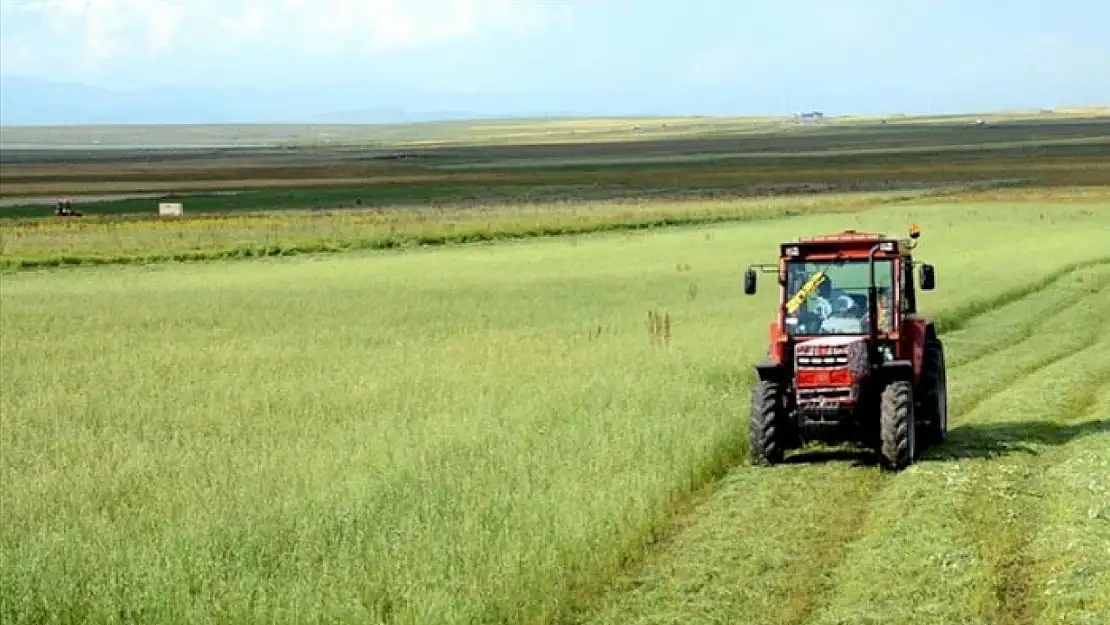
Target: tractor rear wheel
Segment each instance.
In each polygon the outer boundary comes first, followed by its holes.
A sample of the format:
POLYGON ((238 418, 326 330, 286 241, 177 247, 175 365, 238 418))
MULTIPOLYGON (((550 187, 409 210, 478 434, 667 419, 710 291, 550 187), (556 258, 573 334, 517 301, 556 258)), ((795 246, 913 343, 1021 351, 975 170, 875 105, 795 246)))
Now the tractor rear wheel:
POLYGON ((921 407, 923 443, 927 446, 941 444, 947 440, 947 414, 948 410, 945 355, 943 345, 939 339, 933 338, 926 343, 924 351, 921 391, 922 395, 921 407))
POLYGON ((771 465, 781 462, 784 456, 785 448, 784 442, 785 426, 783 394, 781 385, 767 381, 760 381, 753 387, 751 396, 750 433, 750 453, 753 464, 771 465))
POLYGON ((880 411, 880 433, 881 445, 880 454, 884 468, 896 471, 904 469, 912 463, 916 456, 916 434, 912 383, 899 381, 890 383, 882 392, 880 411))

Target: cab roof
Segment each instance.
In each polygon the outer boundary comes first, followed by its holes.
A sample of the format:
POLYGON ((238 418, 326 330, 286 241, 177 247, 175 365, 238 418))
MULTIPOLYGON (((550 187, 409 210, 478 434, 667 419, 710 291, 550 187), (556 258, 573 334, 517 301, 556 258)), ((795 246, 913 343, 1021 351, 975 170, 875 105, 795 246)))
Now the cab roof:
POLYGON ((878 244, 883 244, 878 257, 901 256, 914 246, 904 244, 903 240, 880 233, 845 230, 837 233, 798 237, 792 241, 781 244, 781 255, 786 258, 807 257, 834 257, 865 258, 872 247, 878 244))
POLYGON ((861 232, 849 229, 838 233, 798 237, 792 243, 798 244, 817 243, 827 244, 830 243, 870 243, 874 244, 884 241, 896 241, 896 239, 881 233, 865 232, 861 232))

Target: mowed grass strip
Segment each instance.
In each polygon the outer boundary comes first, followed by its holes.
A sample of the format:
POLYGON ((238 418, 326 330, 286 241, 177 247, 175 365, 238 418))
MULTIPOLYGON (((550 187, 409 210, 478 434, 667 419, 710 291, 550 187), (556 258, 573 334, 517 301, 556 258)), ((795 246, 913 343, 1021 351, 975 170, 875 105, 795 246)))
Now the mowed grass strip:
POLYGON ((1104 384, 1084 420, 1053 432, 1054 436, 1063 435, 1071 440, 1057 455, 1056 462, 1044 471, 1038 500, 1039 523, 1026 534, 1026 547, 1023 553, 1035 593, 1032 613, 1037 614, 1036 625, 1078 625, 1097 622, 1110 612, 1110 534, 1110 454, 1110 389, 1104 384))
MULTIPOLYGON (((881 476, 872 466, 853 466, 866 455, 812 452, 795 456, 792 464, 774 469, 739 468, 731 472, 699 509, 681 521, 674 534, 638 569, 631 571, 579 621, 587 623, 716 623, 791 624, 811 622, 949 622, 975 622, 980 612, 970 605, 956 571, 942 568, 937 575, 955 575, 944 587, 949 593, 935 593, 929 574, 946 563, 943 552, 889 554, 893 548, 930 550, 939 534, 961 521, 954 517, 924 524, 916 513, 923 508, 945 516, 951 508, 919 496, 918 466, 895 478, 881 476), (894 486, 904 484, 903 490, 886 495, 894 486), (896 524, 899 514, 907 515, 904 523, 896 524), (825 605, 835 599, 837 612, 825 605), (890 503, 878 513, 872 508, 890 503)), ((1009 292, 1005 281, 1024 275, 1038 281, 1044 276, 1029 257, 1010 259, 1004 243, 969 222, 964 237, 950 244, 970 246, 977 232, 981 235, 974 254, 951 254, 938 250, 936 240, 922 245, 922 257, 938 264, 938 292, 923 295, 924 310, 946 314, 965 328, 948 342, 953 371, 949 379, 954 425, 971 404, 964 398, 982 388, 1001 388, 1022 376, 1025 369, 1050 357, 1062 357, 1090 345, 1094 321, 1092 291, 1102 293, 1110 277, 1103 266, 1064 276, 1033 296, 993 308, 966 305, 972 298, 964 291, 965 302, 950 299, 961 287, 956 276, 967 275, 968 287, 980 279, 980 295, 1009 292), (1040 345, 1022 346, 1027 352, 1001 351, 1011 345, 1012 336, 997 330, 1016 326, 1019 335, 1031 318, 1048 328, 1065 327, 1064 335, 1046 334, 1040 345), (997 354, 995 360, 963 369, 970 349, 997 354), (1086 307, 1073 306, 1054 318, 1062 302, 1082 301, 1086 307), (975 317, 958 319, 951 314, 970 310, 975 317)), ((998 220, 998 214, 982 210, 980 220, 998 220)))
MULTIPOLYGON (((0 303, 0 466, 3 470, 0 614, 5 622, 375 622, 411 623, 550 622, 592 598, 664 529, 671 509, 745 455, 746 376, 763 351, 774 288, 744 299, 738 280, 745 264, 773 259, 778 240, 849 227, 899 232, 914 220, 924 225, 923 256, 938 265, 940 291, 922 297, 927 309, 954 310, 974 298, 995 296, 1095 254, 1107 213, 1076 207, 908 206, 866 212, 651 234, 375 255, 180 266, 96 268, 5 276, 0 303), (1015 258, 1011 240, 1038 227, 1042 210, 1057 221, 1015 258), (670 342, 660 346, 647 327, 649 310, 671 318, 670 342)), ((882 478, 834 465, 750 474, 732 496, 767 502, 792 498, 795 509, 727 506, 727 541, 701 551, 705 559, 765 563, 747 570, 749 606, 781 606, 773 595, 793 596, 803 614, 820 572, 800 564, 810 545, 830 567, 851 542, 882 478), (828 544, 797 541, 806 526, 789 522, 800 514, 818 528, 826 518, 842 521, 828 544), (780 528, 777 536, 751 534, 752 527, 780 528), (806 499, 826 504, 807 512, 806 499)))
MULTIPOLYGON (((1082 304, 1042 318, 1041 332, 1018 344, 1000 344, 997 352, 973 364, 955 368, 950 376, 954 407, 948 444, 928 451, 921 464, 891 480, 874 500, 862 533, 828 581, 829 592, 819 601, 812 623, 871 623, 881 620, 908 623, 1033 623, 1042 613, 1037 597, 1047 589, 1034 578, 1024 554, 1032 530, 1041 524, 1042 497, 1054 488, 1052 482, 1041 479, 1054 462, 1067 456, 1069 441, 1107 426, 1092 422, 1091 402, 1082 399, 1110 377, 1110 364, 1096 311, 1110 303, 1110 289, 1091 294, 1078 278, 1035 296, 1050 301, 1071 291, 1087 292, 1082 304), (980 386, 991 387, 993 395, 970 410, 957 408, 967 393, 980 386)), ((1003 324, 1024 320, 1021 305, 981 318, 1003 324)), ((1080 613, 1071 613, 1065 622, 1083 622, 1080 613)), ((1110 270, 1102 268, 1085 273, 1108 275, 1110 270)), ((1110 477, 1094 465, 1092 474, 1110 477)))

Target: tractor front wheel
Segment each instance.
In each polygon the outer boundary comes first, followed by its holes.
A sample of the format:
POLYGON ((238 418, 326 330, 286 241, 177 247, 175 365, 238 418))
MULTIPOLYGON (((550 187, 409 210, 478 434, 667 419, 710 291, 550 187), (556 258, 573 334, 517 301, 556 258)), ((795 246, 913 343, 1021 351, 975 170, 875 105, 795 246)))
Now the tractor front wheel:
POLYGON ((770 465, 780 463, 784 457, 785 447, 783 443, 785 431, 783 399, 781 385, 767 381, 760 381, 752 388, 750 423, 750 450, 753 464, 770 465))
POLYGON ((912 463, 916 456, 916 444, 915 421, 912 385, 908 382, 899 381, 888 384, 881 395, 880 421, 881 457, 885 469, 897 471, 904 469, 912 463))

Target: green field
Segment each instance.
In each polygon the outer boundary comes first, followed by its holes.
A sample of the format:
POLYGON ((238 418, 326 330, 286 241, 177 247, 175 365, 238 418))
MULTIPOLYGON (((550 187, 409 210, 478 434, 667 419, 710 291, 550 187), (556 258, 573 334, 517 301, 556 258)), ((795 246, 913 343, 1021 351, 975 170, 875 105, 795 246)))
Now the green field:
MULTIPOLYGON (((0 620, 4 623, 463 623, 855 625, 874 624, 1088 625, 1110 613, 1110 345, 1102 312, 1110 303, 1108 157, 1073 145, 1053 154, 998 152, 967 158, 942 150, 927 159, 906 152, 837 170, 835 158, 673 167, 665 181, 647 165, 612 165, 593 172, 625 184, 624 199, 595 200, 573 187, 542 202, 465 202, 434 207, 392 201, 373 211, 232 210, 217 216, 162 221, 122 210, 66 219, 9 214, 3 222, 0 285, 0 620), (782 239, 848 228, 903 233, 912 222, 923 226, 918 257, 937 266, 937 291, 920 294, 919 307, 936 318, 948 348, 951 439, 902 473, 881 472, 871 456, 848 449, 808 449, 773 469, 748 465, 748 392, 774 310, 774 288, 745 298, 740 279, 747 264, 772 261, 782 239), (754 194, 750 185, 827 182, 821 192, 754 194), (700 195, 724 177, 732 193, 708 200, 700 195), (650 321, 659 314, 670 320, 662 335, 650 321)), ((181 185, 221 166, 208 158, 188 167, 180 160, 147 169, 146 183, 181 185)), ((64 167, 25 164, 13 171, 52 190, 64 167)), ((525 192, 561 176, 552 165, 513 181, 525 192)), ((439 181, 399 182, 410 200, 439 181)), ((532 149, 531 158, 565 158, 564 149, 532 149)))
POLYGON ((713 475, 727 470, 719 489, 663 544, 632 590, 603 596, 599 622, 700 622, 731 614, 759 623, 870 622, 925 610, 930 623, 992 622, 1009 575, 1021 576, 1018 600, 1044 623, 1077 622, 1110 606, 1110 571, 1104 563, 1108 429, 1104 421, 1110 365, 1098 307, 1110 304, 1107 265, 1056 275, 1065 264, 1105 257, 1109 204, 1088 206, 909 205, 864 213, 629 237, 617 235, 489 247, 227 264, 89 270, 4 277, 3 322, 4 621, 14 622, 137 620, 168 623, 389 619, 393 623, 544 622, 597 593, 668 519, 668 512, 713 475), (921 465, 895 477, 839 460, 764 470, 743 467, 747 368, 761 353, 771 297, 741 298, 737 279, 744 264, 768 259, 776 241, 803 232, 858 228, 900 230, 913 219, 924 226, 923 256, 938 266, 939 289, 922 302, 950 331, 955 424, 950 445, 931 451, 921 465), (674 319, 669 345, 656 345, 645 326, 649 309, 674 319), (1013 293, 1052 276, 1057 280, 1015 299, 1013 293))

